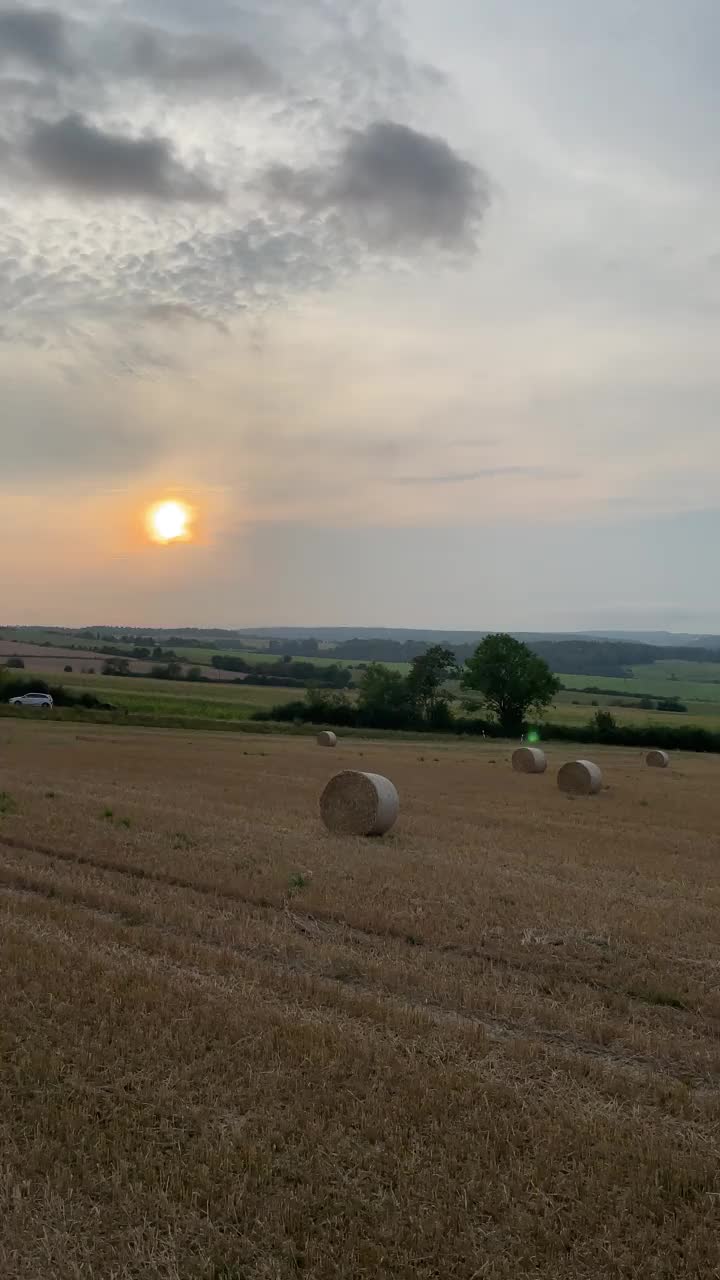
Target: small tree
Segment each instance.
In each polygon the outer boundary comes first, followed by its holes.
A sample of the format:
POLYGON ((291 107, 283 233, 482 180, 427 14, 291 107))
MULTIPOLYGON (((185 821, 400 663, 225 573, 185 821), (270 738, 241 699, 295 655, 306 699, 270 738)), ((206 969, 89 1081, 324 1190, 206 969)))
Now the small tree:
POLYGON ((511 736, 521 734, 528 710, 542 711, 560 689, 560 683, 553 674, 545 661, 540 658, 525 644, 506 634, 487 635, 466 665, 462 687, 481 691, 487 707, 497 720, 504 732, 511 736))
POLYGON ((157 679, 177 681, 182 679, 183 673, 182 665, 175 661, 171 661, 166 666, 160 665, 153 666, 151 670, 151 678, 157 679))
POLYGON ((355 719, 355 708, 345 690, 309 686, 306 692, 305 699, 308 710, 310 721, 317 724, 352 725, 355 719))
POLYGON ((128 659, 122 658, 110 658, 103 663, 102 674, 110 676, 129 676, 130 672, 130 664, 128 659))
POLYGON ((406 680, 408 692, 420 715, 431 725, 448 718, 448 699, 444 693, 444 686, 451 679, 459 674, 455 655, 449 648, 439 645, 429 647, 425 654, 415 657, 412 661, 411 670, 406 680))
POLYGON ((683 703, 676 697, 664 699, 658 703, 658 710, 665 712, 682 713, 687 713, 688 709, 687 705, 683 703))
POLYGON ((599 736, 604 736, 614 731, 617 727, 617 721, 610 711, 603 710, 598 710, 590 723, 590 727, 595 729, 599 736))
POLYGON ((390 727, 396 725, 400 727, 414 719, 414 708, 406 678, 399 672, 379 663, 372 663, 365 672, 359 684, 358 695, 358 705, 367 723, 390 727))

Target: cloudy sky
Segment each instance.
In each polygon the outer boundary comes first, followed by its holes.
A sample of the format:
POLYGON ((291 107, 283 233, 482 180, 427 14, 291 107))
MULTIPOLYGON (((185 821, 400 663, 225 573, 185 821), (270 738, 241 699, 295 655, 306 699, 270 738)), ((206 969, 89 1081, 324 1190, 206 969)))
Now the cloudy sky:
POLYGON ((715 0, 277 0, 60 0, 56 6, 0 1, 0 610, 3 622, 253 625, 272 623, 526 628, 623 627, 719 630, 720 446, 718 411, 720 7, 715 0), (198 511, 195 541, 163 547, 147 542, 142 519, 148 504, 165 496, 187 501, 198 511))

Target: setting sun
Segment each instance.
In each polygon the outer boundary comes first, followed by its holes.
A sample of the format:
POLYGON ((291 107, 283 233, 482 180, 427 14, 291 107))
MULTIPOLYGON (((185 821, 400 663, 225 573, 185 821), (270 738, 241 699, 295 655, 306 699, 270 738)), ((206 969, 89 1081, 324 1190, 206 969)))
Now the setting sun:
POLYGON ((191 537, 192 517, 192 509, 185 503, 174 500, 167 500, 154 505, 148 510, 147 520, 148 532, 155 542, 168 543, 174 541, 187 540, 191 537))

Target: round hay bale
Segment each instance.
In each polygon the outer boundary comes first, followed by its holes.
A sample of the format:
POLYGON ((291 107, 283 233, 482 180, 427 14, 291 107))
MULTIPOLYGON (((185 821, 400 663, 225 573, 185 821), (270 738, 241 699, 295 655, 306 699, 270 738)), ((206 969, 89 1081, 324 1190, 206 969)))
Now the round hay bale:
POLYGON ((544 752, 540 748, 534 747, 521 747, 514 752, 512 758, 512 766, 514 771, 525 774, 543 774, 547 768, 547 759, 544 752))
POLYGON ((591 761, 583 760, 579 760, 567 763, 560 769, 557 780, 559 788, 567 794, 581 796, 598 794, 602 788, 602 774, 600 768, 591 761))
POLYGON ((335 733, 330 731, 324 731, 317 735, 317 744, 323 747, 333 748, 337 746, 337 737, 335 733))
POLYGON ((648 767, 664 769, 668 768, 670 762, 668 753, 662 750, 651 750, 646 757, 646 763, 648 767))
POLYGON ((376 774, 347 770, 338 774, 329 781, 320 799, 320 814, 325 825, 332 833, 367 837, 384 835, 391 829, 397 819, 399 811, 399 798, 396 788, 387 778, 376 774))

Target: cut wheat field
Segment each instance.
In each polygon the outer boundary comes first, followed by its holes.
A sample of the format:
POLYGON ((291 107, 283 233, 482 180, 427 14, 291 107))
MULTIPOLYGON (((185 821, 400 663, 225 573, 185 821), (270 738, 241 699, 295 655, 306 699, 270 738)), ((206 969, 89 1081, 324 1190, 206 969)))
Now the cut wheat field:
POLYGON ((558 793, 553 773, 569 753, 553 749, 547 776, 514 776, 503 744, 343 743, 332 753, 305 739, 235 737, 4 721, 0 728, 0 1274, 6 1280, 362 1280, 378 1277, 467 1280, 720 1277, 720 763, 711 757, 677 756, 669 773, 647 770, 639 752, 597 749, 607 788, 594 800, 572 800, 558 793), (318 823, 318 796, 332 773, 350 766, 391 776, 402 796, 401 822, 382 842, 330 836, 318 823))

